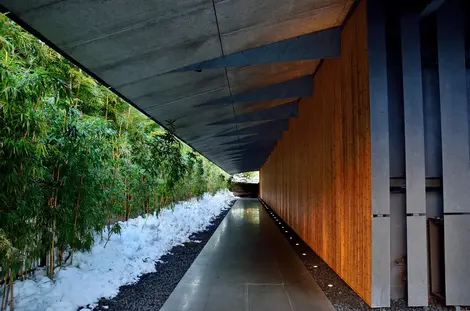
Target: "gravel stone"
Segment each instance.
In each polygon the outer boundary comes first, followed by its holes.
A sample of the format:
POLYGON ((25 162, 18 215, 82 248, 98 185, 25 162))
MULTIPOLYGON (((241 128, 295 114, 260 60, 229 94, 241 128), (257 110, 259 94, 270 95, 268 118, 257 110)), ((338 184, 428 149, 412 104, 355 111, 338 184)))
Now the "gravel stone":
MULTIPOLYGON (((81 310, 88 308, 97 311, 105 310, 110 311, 132 311, 139 310, 143 311, 150 310, 154 311, 160 309, 203 248, 229 211, 231 209, 227 209, 220 214, 213 220, 211 225, 204 231, 193 234, 190 238, 190 242, 173 247, 168 254, 162 256, 156 264, 156 272, 142 275, 137 283, 120 287, 118 295, 111 299, 102 298, 95 306, 85 306, 78 309, 81 310)), ((235 200, 230 203, 230 208, 235 202, 235 200)))

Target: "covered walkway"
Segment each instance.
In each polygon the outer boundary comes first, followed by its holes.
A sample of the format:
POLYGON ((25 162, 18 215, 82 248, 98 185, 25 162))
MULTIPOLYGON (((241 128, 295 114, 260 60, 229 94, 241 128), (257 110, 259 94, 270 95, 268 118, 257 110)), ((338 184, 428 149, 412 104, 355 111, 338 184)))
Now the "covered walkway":
POLYGON ((161 311, 172 311, 177 310, 186 311, 230 311, 234 310, 257 311, 265 310, 276 311, 301 311, 306 310, 327 311, 334 310, 334 308, 316 283, 283 235, 276 226, 273 220, 258 201, 253 199, 243 199, 238 200, 161 309, 161 311))
MULTIPOLYGON (((260 196, 336 274, 371 307, 390 307, 393 299, 405 299, 409 307, 427 307, 433 295, 444 298, 447 306, 470 306, 470 191, 470 98, 470 1, 460 0, 397 1, 393 0, 200 0, 184 1, 162 0, 107 0, 0 0, 0 11, 34 34, 117 95, 163 126, 168 126, 183 141, 229 173, 260 171, 260 196)), ((282 304, 314 303, 323 297, 271 220, 256 202, 240 201, 229 215, 168 302, 163 310, 256 310, 271 302, 278 310, 290 310, 282 304)))

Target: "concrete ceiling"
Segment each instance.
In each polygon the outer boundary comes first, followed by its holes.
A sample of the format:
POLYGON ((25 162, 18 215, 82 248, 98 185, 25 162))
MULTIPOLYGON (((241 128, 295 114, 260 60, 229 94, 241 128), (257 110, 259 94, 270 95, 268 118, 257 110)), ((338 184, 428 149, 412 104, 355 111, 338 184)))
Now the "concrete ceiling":
POLYGON ((183 0, 0 0, 1 10, 10 12, 10 16, 152 118, 164 126, 166 120, 174 120, 176 135, 229 173, 258 170, 288 125, 288 118, 296 116, 298 99, 313 93, 312 76, 322 58, 338 57, 340 53, 340 27, 355 0, 183 0))

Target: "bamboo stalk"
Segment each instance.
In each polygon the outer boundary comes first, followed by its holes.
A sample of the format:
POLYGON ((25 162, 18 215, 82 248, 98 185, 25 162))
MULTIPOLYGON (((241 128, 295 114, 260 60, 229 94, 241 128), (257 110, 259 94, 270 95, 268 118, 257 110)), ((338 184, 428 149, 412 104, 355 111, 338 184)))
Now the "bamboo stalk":
MULTIPOLYGON (((55 255, 55 235, 56 219, 54 214, 52 229, 51 245, 50 254, 50 263, 49 261, 50 277, 54 278, 55 255)), ((53 209, 57 209, 58 195, 58 189, 56 189, 54 194, 53 197, 53 205, 50 207, 53 209)), ((56 177, 56 181, 59 182, 60 178, 60 168, 58 163, 56 171, 57 173, 56 177)))
MULTIPOLYGON (((78 213, 80 205, 81 193, 81 187, 79 190, 75 210, 75 215, 73 231, 73 242, 71 256, 71 261, 73 264, 73 259, 75 247, 75 237, 77 229, 78 213)), ((80 181, 80 187, 83 185, 84 173, 84 171, 82 171, 82 175, 80 181)))
POLYGON ((108 118, 108 110, 109 98, 107 94, 106 99, 106 107, 105 116, 105 120, 109 119, 108 118))
MULTIPOLYGON (((126 221, 128 220, 127 217, 127 212, 128 206, 127 208, 128 203, 127 196, 127 192, 125 192, 124 195, 124 216, 126 221)), ((127 191, 127 180, 128 179, 124 178, 124 184, 127 191)))
MULTIPOLYGON (((8 305, 8 302, 10 294, 10 285, 9 285, 7 286, 6 287, 5 302, 3 307, 5 311, 8 305)), ((10 275, 11 273, 11 269, 9 269, 7 274, 8 276, 8 277, 5 284, 7 285, 9 283, 7 283, 11 277, 10 275)))
POLYGON ((10 287, 11 291, 10 304, 10 311, 14 311, 14 287, 13 278, 13 274, 11 270, 11 268, 9 272, 10 276, 10 287))
POLYGON ((2 305, 2 310, 6 310, 6 309, 8 305, 8 301, 9 297, 10 287, 9 285, 5 285, 6 289, 5 300, 3 307, 2 305))
POLYGON ((48 254, 47 267, 47 271, 46 269, 48 276, 52 278, 51 273, 51 254, 50 249, 48 253, 47 256, 48 254))
POLYGON ((25 247, 23 259, 22 268, 22 279, 24 280, 25 278, 24 273, 26 270, 26 259, 27 257, 26 252, 27 248, 25 247))
POLYGON ((55 242, 55 228, 56 220, 54 215, 54 217, 52 229, 52 234, 51 249, 51 253, 50 268, 50 272, 51 278, 54 278, 54 274, 55 256, 54 248, 55 242))
POLYGON ((108 222, 107 223, 108 231, 110 230, 111 226, 111 214, 108 210, 107 218, 108 222))
POLYGON ((67 112, 68 111, 64 110, 64 126, 63 130, 65 131, 66 130, 67 116, 67 112))
POLYGON ((106 240, 104 247, 105 249, 107 245, 110 240, 112 234, 111 230, 108 230, 107 242, 106 240))
POLYGON ((127 190, 126 199, 127 203, 126 216, 126 221, 127 221, 130 215, 131 209, 131 205, 132 197, 130 193, 131 189, 130 190, 130 185, 131 184, 127 183, 127 190))
POLYGON ((4 290, 2 299, 0 307, 0 311, 4 311, 6 308, 7 291, 8 285, 7 280, 8 282, 8 275, 9 274, 5 273, 4 280, 4 290))
POLYGON ((39 94, 38 99, 35 105, 34 109, 35 111, 39 108, 38 107, 41 100, 42 94, 43 93, 39 94))

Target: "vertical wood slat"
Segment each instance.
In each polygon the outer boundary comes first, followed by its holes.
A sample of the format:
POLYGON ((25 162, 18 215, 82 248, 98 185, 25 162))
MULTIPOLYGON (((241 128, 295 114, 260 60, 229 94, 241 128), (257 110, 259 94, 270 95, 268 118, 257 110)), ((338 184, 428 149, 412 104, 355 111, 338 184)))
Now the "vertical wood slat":
POLYGON ((260 171, 262 191, 262 197, 309 245, 326 262, 367 302, 371 304, 371 232, 372 228, 371 181, 369 83, 365 1, 360 1, 352 15, 346 23, 342 33, 342 55, 340 59, 330 59, 324 60, 314 79, 314 95, 310 98, 304 98, 300 101, 298 117, 291 122, 289 129, 282 137, 260 171))
POLYGON ((425 180, 425 157, 424 134, 424 114, 422 84, 420 29, 420 18, 418 14, 405 12, 401 19, 401 34, 404 112, 405 137, 406 195, 407 228, 407 274, 408 306, 428 306, 428 262, 422 259, 427 257, 426 205, 425 180))

